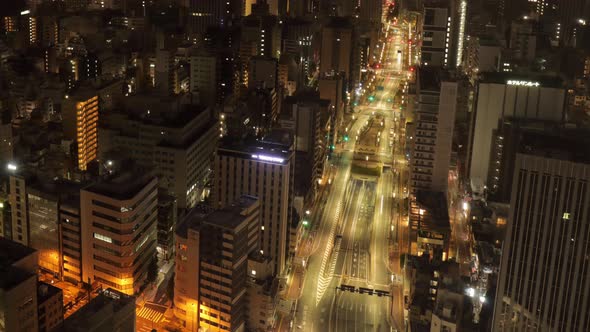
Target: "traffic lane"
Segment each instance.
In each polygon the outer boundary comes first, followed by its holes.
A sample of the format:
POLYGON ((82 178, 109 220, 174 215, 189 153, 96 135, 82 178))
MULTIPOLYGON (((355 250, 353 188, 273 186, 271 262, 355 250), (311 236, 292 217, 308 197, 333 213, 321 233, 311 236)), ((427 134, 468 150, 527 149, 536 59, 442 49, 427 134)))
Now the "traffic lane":
POLYGON ((344 176, 337 177, 330 192, 326 209, 321 219, 322 224, 316 240, 318 247, 317 253, 309 257, 307 271, 305 274, 303 285, 303 291, 297 307, 295 318, 295 325, 304 327, 306 323, 309 329, 313 321, 317 319, 315 311, 310 308, 315 308, 318 282, 318 277, 320 273, 322 257, 319 255, 325 253, 328 237, 330 227, 336 222, 335 217, 338 203, 343 201, 348 176, 346 174, 351 170, 348 161, 350 157, 347 153, 343 153, 343 161, 348 162, 344 165, 340 165, 339 170, 340 174, 345 174, 344 176))
POLYGON ((335 292, 335 300, 332 309, 333 322, 330 331, 349 331, 353 332, 368 331, 389 331, 388 313, 390 297, 379 297, 376 295, 362 294, 339 290, 335 292))

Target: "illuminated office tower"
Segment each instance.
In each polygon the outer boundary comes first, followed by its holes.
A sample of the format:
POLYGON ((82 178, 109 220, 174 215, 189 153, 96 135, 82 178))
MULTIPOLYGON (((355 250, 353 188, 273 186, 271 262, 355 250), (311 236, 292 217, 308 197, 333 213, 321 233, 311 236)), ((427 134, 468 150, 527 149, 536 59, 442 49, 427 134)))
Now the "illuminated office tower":
POLYGON ((507 225, 495 302, 492 331, 590 331, 590 247, 590 168, 588 132, 574 134, 570 132, 555 134, 546 132, 530 136, 527 141, 523 141, 514 166, 509 218, 507 225))
POLYGON ((76 154, 77 165, 80 170, 86 170, 88 163, 96 159, 98 143, 97 130, 99 111, 99 103, 98 96, 92 93, 78 93, 65 98, 62 104, 62 113, 64 133, 67 138, 75 142, 77 147, 76 154))
POLYGON ((452 68, 462 65, 466 21, 467 15, 467 0, 424 0, 423 29, 422 33, 421 62, 422 65, 441 66, 452 68))
POLYGON ((105 287, 110 287, 126 294, 135 294, 146 281, 148 273, 148 268, 156 254, 157 230, 157 178, 151 176, 140 169, 131 169, 125 172, 121 173, 84 188, 80 193, 81 217, 82 257, 82 278, 84 282, 92 283, 96 282, 105 287))
POLYGON ((217 150, 213 170, 215 177, 213 181, 212 203, 217 208, 222 208, 231 204, 243 195, 250 195, 258 197, 260 201, 261 229, 261 247, 264 255, 268 255, 275 260, 274 273, 278 274, 282 273, 285 266, 289 241, 289 225, 291 217, 293 189, 294 155, 290 137, 286 143, 278 140, 265 140, 248 143, 224 142, 217 150))

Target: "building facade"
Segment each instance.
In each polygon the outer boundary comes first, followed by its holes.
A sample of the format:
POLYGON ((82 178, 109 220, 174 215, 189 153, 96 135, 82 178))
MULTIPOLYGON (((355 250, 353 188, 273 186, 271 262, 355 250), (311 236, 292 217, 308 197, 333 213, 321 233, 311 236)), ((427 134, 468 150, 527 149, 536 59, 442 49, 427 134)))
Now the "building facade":
POLYGON ((275 261, 275 274, 281 274, 284 270, 287 258, 289 223, 290 225, 293 189, 294 155, 291 144, 280 144, 267 141, 260 141, 249 144, 223 144, 218 149, 215 157, 213 191, 211 197, 214 207, 221 208, 229 205, 243 195, 251 195, 259 198, 260 202, 261 228, 261 248, 264 254, 272 257, 275 261))
POLYGON ((80 170, 86 170, 88 163, 96 159, 98 150, 98 127, 99 105, 99 99, 97 95, 85 95, 84 94, 71 96, 65 99, 62 105, 62 112, 64 131, 66 137, 74 141, 77 147, 76 154, 77 165, 80 170))
POLYGON ((184 322, 186 327, 206 330, 245 331, 246 319, 246 287, 248 260, 248 255, 259 249, 260 215, 260 204, 257 198, 243 195, 231 206, 208 213, 196 208, 189 213, 177 229, 177 245, 175 287, 175 314, 184 322), (196 259, 197 264, 188 258, 196 259))
POLYGON ((90 185, 81 191, 81 217, 83 221, 81 227, 83 260, 82 261, 82 281, 89 283, 96 282, 104 287, 109 287, 130 295, 137 293, 146 281, 148 273, 148 267, 156 255, 157 229, 157 178, 148 175, 138 175, 143 171, 136 170, 114 175, 112 178, 90 185))
POLYGON ((543 155, 536 153, 518 154, 515 162, 510 211, 495 302, 493 331, 534 330, 583 331, 590 329, 590 299, 590 285, 588 257, 590 253, 587 244, 590 240, 590 164, 587 159, 578 161, 579 151, 589 151, 587 146, 567 157, 563 152, 568 146, 563 146, 561 150, 543 151, 543 155))
POLYGON ((507 73, 486 73, 478 84, 475 92, 474 109, 471 119, 468 147, 467 167, 470 177, 486 182, 493 136, 493 131, 497 129, 499 120, 510 117, 518 119, 534 119, 558 122, 563 121, 566 99, 565 90, 562 86, 561 80, 551 77, 525 78, 507 73))
POLYGON ((414 132, 411 151, 410 184, 411 192, 421 189, 440 191, 446 191, 451 154, 455 115, 457 109, 458 89, 458 84, 445 76, 445 72, 429 68, 424 68, 419 71, 417 84, 418 106, 416 113, 414 132))

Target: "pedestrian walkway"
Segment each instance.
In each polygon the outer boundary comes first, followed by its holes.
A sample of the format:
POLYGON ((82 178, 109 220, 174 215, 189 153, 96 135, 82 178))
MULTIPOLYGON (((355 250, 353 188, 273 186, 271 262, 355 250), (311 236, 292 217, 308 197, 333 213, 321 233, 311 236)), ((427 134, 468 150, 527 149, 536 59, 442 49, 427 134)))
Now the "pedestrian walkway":
POLYGON ((137 314, 137 316, 146 319, 155 323, 159 323, 162 319, 164 315, 164 313, 160 311, 151 308, 147 306, 144 306, 137 314))

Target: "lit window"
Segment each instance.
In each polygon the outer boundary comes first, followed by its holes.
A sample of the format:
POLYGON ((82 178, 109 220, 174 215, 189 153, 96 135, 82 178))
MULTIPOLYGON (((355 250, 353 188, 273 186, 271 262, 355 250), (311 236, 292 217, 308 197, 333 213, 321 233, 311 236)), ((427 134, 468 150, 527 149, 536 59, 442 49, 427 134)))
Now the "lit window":
POLYGON ((108 243, 112 243, 112 239, 111 238, 104 235, 98 233, 94 233, 94 238, 95 238, 108 243))
POLYGON ((570 218, 570 213, 566 212, 564 212, 563 215, 563 219, 565 220, 569 220, 570 218))

